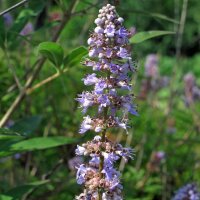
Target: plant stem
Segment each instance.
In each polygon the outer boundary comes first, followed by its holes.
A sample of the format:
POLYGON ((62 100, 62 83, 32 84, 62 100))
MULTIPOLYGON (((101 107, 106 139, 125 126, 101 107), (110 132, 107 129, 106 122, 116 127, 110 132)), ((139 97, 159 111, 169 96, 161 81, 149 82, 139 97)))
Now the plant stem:
POLYGON ((7 13, 23 5, 28 2, 28 0, 24 0, 12 6, 4 11, 3 10, 0 14, 0 16, 2 16, 7 13))
MULTIPOLYGON (((47 59, 43 58, 38 61, 36 61, 37 64, 34 70, 29 78, 26 82, 24 87, 14 101, 10 107, 4 115, 0 121, 0 127, 3 127, 6 123, 12 114, 17 108, 21 103, 26 95, 26 93, 27 89, 31 87, 34 81, 37 77, 44 64, 46 60, 47 59)), ((64 16, 64 17, 60 25, 60 27, 53 37, 51 41, 55 42, 58 40, 59 36, 67 23, 68 23, 71 18, 71 16, 74 11, 77 4, 78 1, 79 3, 79 0, 73 0, 71 4, 68 11, 64 16)))
MULTIPOLYGON (((104 157, 101 153, 100 158, 99 169, 100 175, 100 179, 104 178, 103 177, 103 173, 102 172, 104 165, 104 157)), ((103 144, 106 140, 106 136, 107 124, 105 124, 105 128, 102 133, 102 137, 101 141, 103 144)), ((102 196, 103 190, 102 192, 101 188, 99 188, 98 193, 98 199, 101 200, 102 200, 102 196)), ((107 106, 104 110, 104 119, 106 123, 107 117, 108 107, 107 106)))

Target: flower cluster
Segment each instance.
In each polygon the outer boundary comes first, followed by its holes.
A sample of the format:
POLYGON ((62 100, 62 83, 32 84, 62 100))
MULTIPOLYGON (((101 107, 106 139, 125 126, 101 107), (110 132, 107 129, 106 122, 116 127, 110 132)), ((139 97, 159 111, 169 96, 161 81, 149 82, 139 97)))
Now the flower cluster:
POLYGON ((184 86, 185 92, 185 102, 187 106, 189 106, 195 102, 195 101, 200 100, 200 88, 196 85, 195 80, 196 82, 194 75, 191 73, 189 73, 184 76, 184 82, 185 88, 184 86))
POLYGON ((86 143, 81 146, 77 146, 76 155, 81 156, 83 155, 91 157, 88 164, 81 164, 78 169, 77 174, 77 184, 84 184, 88 191, 80 195, 77 199, 86 199, 88 195, 96 199, 98 189, 101 187, 105 189, 102 195, 104 199, 108 200, 109 199, 121 199, 121 192, 122 186, 120 183, 120 173, 114 169, 114 165, 116 161, 122 158, 126 161, 133 156, 133 150, 130 148, 123 148, 122 145, 114 143, 106 138, 102 143, 102 138, 99 136, 95 136, 93 140, 86 143), (102 155, 104 160, 103 169, 102 171, 99 171, 100 155, 102 155))
POLYGON ((142 99, 146 99, 147 98, 147 94, 151 91, 155 92, 162 88, 167 86, 169 83, 169 78, 165 76, 160 76, 159 69, 159 56, 156 54, 151 54, 147 55, 144 66, 145 70, 145 76, 143 80, 142 79, 141 89, 139 97, 142 99))
POLYGON ((82 64, 90 68, 95 72, 87 75, 86 76, 83 81, 86 86, 93 86, 93 91, 85 91, 79 95, 77 99, 84 114, 88 112, 88 108, 93 107, 94 113, 92 116, 87 113, 82 122, 79 133, 83 134, 90 130, 98 133, 102 132, 102 136, 97 136, 91 141, 76 148, 76 155, 89 157, 89 163, 79 165, 77 172, 77 183, 85 186, 84 192, 75 199, 80 200, 91 200, 89 199, 100 200, 102 199, 107 200, 122 200, 122 186, 120 183, 120 174, 114 167, 115 163, 122 158, 124 158, 126 162, 129 158, 132 158, 133 152, 131 148, 123 148, 122 145, 111 142, 106 136, 106 129, 117 127, 127 130, 128 126, 128 113, 135 115, 137 115, 136 107, 133 103, 134 95, 131 93, 132 87, 130 82, 132 73, 135 71, 130 51, 129 38, 131 34, 123 25, 123 18, 119 17, 114 6, 108 4, 99 10, 99 14, 97 19, 95 19, 96 28, 87 41, 89 46, 89 57, 82 64))
POLYGON ((185 199, 190 200, 200 200, 200 192, 199 192, 196 184, 192 183, 193 184, 188 184, 184 186, 177 191, 175 196, 174 196, 173 200, 187 200, 185 199))

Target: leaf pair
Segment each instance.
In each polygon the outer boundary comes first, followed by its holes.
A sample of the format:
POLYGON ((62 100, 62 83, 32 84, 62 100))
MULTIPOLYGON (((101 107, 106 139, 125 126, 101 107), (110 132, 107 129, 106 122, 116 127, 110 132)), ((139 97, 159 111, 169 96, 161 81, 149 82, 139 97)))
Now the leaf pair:
POLYGON ((45 57, 57 68, 63 68, 63 66, 68 66, 70 67, 80 63, 81 60, 83 56, 84 56, 87 54, 87 50, 85 47, 81 46, 77 48, 72 51, 65 57, 64 56, 64 51, 62 47, 58 44, 54 42, 43 42, 39 44, 38 49, 38 53, 45 57))

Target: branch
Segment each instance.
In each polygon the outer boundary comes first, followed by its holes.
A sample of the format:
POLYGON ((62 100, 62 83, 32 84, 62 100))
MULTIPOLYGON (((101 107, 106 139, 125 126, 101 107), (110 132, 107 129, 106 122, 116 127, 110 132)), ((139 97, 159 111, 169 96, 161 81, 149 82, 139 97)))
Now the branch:
POLYGON ((17 8, 23 5, 29 1, 30 0, 22 0, 22 1, 5 10, 4 12, 3 10, 0 14, 0 16, 2 16, 7 13, 15 9, 16 8, 17 8))
MULTIPOLYGON (((43 58, 42 59, 35 61, 38 62, 32 74, 26 82, 24 87, 21 91, 19 95, 18 95, 13 103, 7 111, 3 117, 0 122, 0 127, 3 127, 8 120, 12 114, 21 103, 24 98, 26 95, 26 93, 27 89, 31 87, 34 81, 38 75, 44 64, 46 60, 47 59, 43 58)), ((55 42, 58 40, 59 36, 67 23, 68 23, 71 18, 71 14, 74 12, 76 5, 79 1, 80 0, 73 0, 70 6, 68 11, 65 14, 62 21, 60 26, 58 30, 55 34, 52 39, 53 42, 55 42)))
POLYGON ((66 73, 68 70, 68 68, 64 70, 63 71, 62 73, 58 72, 49 77, 33 86, 33 87, 27 89, 26 94, 29 95, 35 90, 38 88, 39 88, 44 85, 50 82, 58 77, 63 73, 66 73))

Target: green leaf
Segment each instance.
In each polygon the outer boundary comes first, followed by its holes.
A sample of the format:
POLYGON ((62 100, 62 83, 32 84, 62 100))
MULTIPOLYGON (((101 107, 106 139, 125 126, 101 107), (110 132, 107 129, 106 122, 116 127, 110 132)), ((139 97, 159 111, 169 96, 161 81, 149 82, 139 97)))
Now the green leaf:
POLYGON ((27 135, 33 134, 36 129, 37 129, 40 124, 42 120, 42 117, 40 116, 31 116, 27 117, 15 122, 13 126, 10 127, 11 130, 18 132, 22 134, 27 135))
POLYGON ((1 29, 0 34, 0 46, 1 48, 5 48, 4 41, 5 43, 5 26, 3 16, 0 16, 0 31, 1 29))
POLYGON ((34 16, 34 12, 32 10, 28 9, 23 9, 18 16, 11 28, 8 30, 7 41, 9 41, 9 46, 11 50, 12 50, 18 47, 18 45, 17 45, 19 41, 20 40, 16 40, 17 36, 20 36, 20 32, 25 26, 30 19, 30 18, 34 16))
POLYGON ((85 47, 81 46, 82 47, 79 47, 70 52, 64 59, 64 65, 68 67, 72 67, 80 63, 82 58, 83 58, 83 56, 87 55, 88 51, 87 50, 85 47))
POLYGON ((38 49, 38 53, 39 53, 51 61, 56 67, 60 67, 63 62, 64 54, 63 48, 58 44, 53 42, 43 42, 39 44, 38 49))
POLYGON ((15 131, 11 130, 7 128, 0 128, 0 140, 8 137, 9 139, 9 137, 18 136, 23 136, 23 135, 18 133, 15 131))
POLYGON ((179 22, 178 21, 168 17, 168 16, 158 13, 149 13, 150 16, 160 19, 175 23, 175 24, 179 24, 179 22))
POLYGON ((48 180, 43 180, 45 181, 39 181, 31 183, 26 184, 16 187, 12 189, 7 192, 6 191, 6 195, 12 196, 15 200, 22 199, 23 195, 30 192, 35 188, 39 186, 43 185, 49 182, 48 180))
POLYGON ((77 139, 65 137, 63 136, 58 136, 54 137, 38 137, 29 139, 22 141, 21 141, 10 146, 10 150, 13 151, 17 152, 30 151, 39 150, 56 147, 59 146, 73 143, 77 142, 77 139))
POLYGON ((1 194, 0 195, 0 200, 14 200, 13 197, 1 194))
POLYGON ((156 37, 164 35, 175 34, 175 32, 167 31, 148 31, 146 32, 140 32, 135 34, 130 40, 131 43, 135 44, 140 43, 146 40, 156 37))
POLYGON ((26 138, 21 135, 22 134, 17 133, 12 130, 7 129, 3 128, 0 128, 0 157, 3 157, 8 156, 13 154, 10 150, 10 146, 25 139, 26 138))

